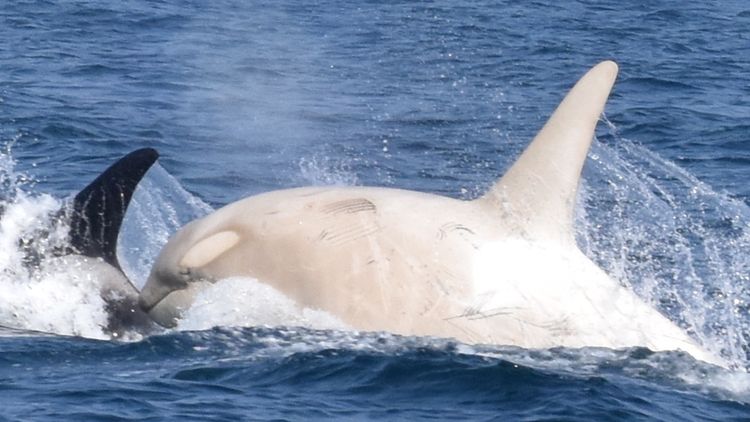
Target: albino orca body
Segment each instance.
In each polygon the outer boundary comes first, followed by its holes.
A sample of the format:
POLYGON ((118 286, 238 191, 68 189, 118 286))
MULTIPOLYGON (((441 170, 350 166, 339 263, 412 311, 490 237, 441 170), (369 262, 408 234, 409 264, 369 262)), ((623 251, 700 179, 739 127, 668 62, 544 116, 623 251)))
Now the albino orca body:
POLYGON ((486 195, 472 202, 412 191, 364 187, 311 187, 270 192, 240 200, 183 227, 163 248, 140 295, 140 304, 156 322, 170 327, 191 304, 195 294, 207 282, 235 276, 250 277, 268 285, 295 301, 299 306, 326 311, 353 328, 416 335, 451 337, 470 343, 490 343, 530 348, 599 346, 614 347, 644 346, 654 350, 683 350, 700 359, 720 364, 719 360, 701 348, 678 327, 604 273, 577 248, 573 234, 573 210, 580 173, 600 115, 617 73, 617 65, 605 61, 588 72, 574 87, 524 153, 486 195))

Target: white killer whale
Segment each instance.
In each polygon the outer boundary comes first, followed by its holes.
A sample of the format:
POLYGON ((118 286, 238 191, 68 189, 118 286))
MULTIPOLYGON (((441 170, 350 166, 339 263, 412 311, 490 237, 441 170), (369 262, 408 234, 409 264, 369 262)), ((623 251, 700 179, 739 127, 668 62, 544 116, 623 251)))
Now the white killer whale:
POLYGON ((574 239, 573 212, 581 170, 599 118, 617 74, 617 65, 609 60, 591 68, 571 90, 539 133, 502 178, 480 199, 466 201, 406 190, 369 187, 310 187, 269 192, 237 201, 183 227, 168 242, 159 254, 139 298, 140 305, 159 325, 174 326, 182 313, 190 307, 197 292, 213 281, 238 276, 249 277, 274 288, 302 307, 326 311, 354 329, 455 338, 466 343, 486 343, 534 348, 596 346, 614 348, 641 346, 654 350, 681 350, 703 361, 722 364, 721 360, 697 344, 683 330, 610 277, 579 250, 574 239))

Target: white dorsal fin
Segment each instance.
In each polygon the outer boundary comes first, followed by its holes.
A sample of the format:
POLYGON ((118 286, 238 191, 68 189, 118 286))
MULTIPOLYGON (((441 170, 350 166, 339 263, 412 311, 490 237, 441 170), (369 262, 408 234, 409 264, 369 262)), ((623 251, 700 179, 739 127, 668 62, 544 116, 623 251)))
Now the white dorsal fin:
POLYGON ((616 77, 618 68, 613 61, 604 61, 588 71, 570 91, 532 142, 502 178, 477 202, 494 214, 499 212, 508 229, 521 236, 537 240, 545 239, 569 244, 574 243, 573 226, 573 214, 580 175, 596 126, 616 77))

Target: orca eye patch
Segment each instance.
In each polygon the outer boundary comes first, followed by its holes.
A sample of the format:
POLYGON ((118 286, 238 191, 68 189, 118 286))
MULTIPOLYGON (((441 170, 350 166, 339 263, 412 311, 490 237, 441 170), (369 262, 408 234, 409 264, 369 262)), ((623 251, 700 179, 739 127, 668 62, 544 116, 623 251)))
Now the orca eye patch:
POLYGON ((215 259, 236 245, 240 241, 240 236, 234 231, 229 230, 219 232, 201 240, 190 248, 183 257, 179 264, 181 266, 191 268, 202 267, 215 259))

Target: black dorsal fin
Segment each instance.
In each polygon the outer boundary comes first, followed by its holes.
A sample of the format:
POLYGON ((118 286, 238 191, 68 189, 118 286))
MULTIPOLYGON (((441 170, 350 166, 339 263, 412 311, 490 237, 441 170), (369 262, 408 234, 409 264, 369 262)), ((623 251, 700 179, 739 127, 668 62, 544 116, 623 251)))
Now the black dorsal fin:
POLYGON ((116 256, 117 240, 121 225, 134 191, 142 178, 158 158, 158 152, 151 148, 144 148, 129 153, 108 168, 91 183, 76 195, 73 202, 69 235, 70 246, 75 253, 101 259, 122 271, 116 256))

